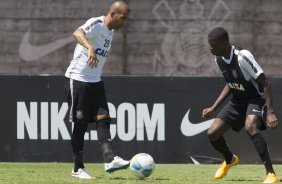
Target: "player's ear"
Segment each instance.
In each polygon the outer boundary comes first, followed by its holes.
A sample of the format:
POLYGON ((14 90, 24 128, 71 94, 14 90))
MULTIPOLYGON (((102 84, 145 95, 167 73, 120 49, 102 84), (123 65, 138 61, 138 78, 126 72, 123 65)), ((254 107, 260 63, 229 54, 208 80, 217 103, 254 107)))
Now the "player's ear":
POLYGON ((113 10, 111 13, 110 11, 110 15, 112 19, 113 19, 116 14, 113 10))

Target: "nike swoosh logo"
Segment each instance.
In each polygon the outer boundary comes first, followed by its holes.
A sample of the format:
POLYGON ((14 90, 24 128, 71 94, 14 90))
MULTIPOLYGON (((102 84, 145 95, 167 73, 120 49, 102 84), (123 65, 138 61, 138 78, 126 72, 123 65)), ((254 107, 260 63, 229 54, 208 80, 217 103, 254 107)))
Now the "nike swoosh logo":
POLYGON ((74 41, 73 37, 70 36, 65 38, 62 38, 46 44, 35 46, 31 44, 29 40, 30 36, 30 31, 27 31, 24 36, 19 47, 19 53, 20 57, 26 61, 33 61, 42 57, 74 41))
POLYGON ((208 129, 214 120, 215 119, 208 120, 200 123, 194 124, 189 120, 189 117, 190 109, 189 109, 183 118, 181 124, 181 129, 182 133, 186 136, 193 136, 199 134, 204 131, 208 129))
POLYGON ((192 161, 195 165, 199 165, 200 164, 196 159, 191 156, 190 157, 192 161))
POLYGON ((261 111, 254 109, 253 108, 253 112, 257 112, 261 113, 263 111, 261 111))

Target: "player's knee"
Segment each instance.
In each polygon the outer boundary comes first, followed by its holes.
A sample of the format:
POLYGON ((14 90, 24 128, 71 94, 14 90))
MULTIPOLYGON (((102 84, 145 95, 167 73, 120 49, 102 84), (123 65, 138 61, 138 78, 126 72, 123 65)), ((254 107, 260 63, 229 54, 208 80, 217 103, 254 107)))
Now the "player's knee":
POLYGON ((214 141, 218 139, 219 137, 216 133, 212 127, 210 127, 207 132, 207 135, 210 141, 214 141))
POLYGON ((87 129, 88 125, 89 124, 81 123, 74 123, 74 127, 72 133, 72 141, 76 141, 76 140, 81 142, 82 141, 84 140, 84 135, 87 129))
POLYGON ((207 135, 210 141, 214 141, 218 139, 221 135, 219 133, 219 126, 218 128, 217 123, 213 122, 215 123, 212 123, 207 132, 207 135))
POLYGON ((254 129, 250 127, 246 126, 245 125, 245 129, 249 136, 252 136, 258 133, 260 131, 258 129, 254 129))
POLYGON ((244 128, 249 135, 252 136, 258 133, 259 131, 257 127, 258 127, 257 123, 250 121, 246 121, 245 126, 244 128))
POLYGON ((107 119, 103 119, 96 121, 97 127, 97 132, 98 140, 100 144, 112 142, 111 141, 110 127, 111 119, 109 118, 105 118, 107 119))

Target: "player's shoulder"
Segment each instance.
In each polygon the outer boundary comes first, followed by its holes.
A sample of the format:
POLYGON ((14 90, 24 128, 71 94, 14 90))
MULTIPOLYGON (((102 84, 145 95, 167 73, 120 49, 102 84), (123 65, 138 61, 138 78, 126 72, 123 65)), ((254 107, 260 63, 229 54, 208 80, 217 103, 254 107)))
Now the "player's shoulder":
POLYGON ((95 25, 97 24, 98 25, 103 23, 104 21, 105 16, 100 16, 98 17, 93 17, 88 19, 87 22, 88 24, 95 25))
MULTIPOLYGON (((239 51, 238 56, 238 60, 240 67, 247 68, 249 68, 250 65, 253 69, 255 64, 256 65, 257 65, 256 61, 254 57, 250 51, 246 49, 243 49, 239 51)), ((256 68, 255 70, 257 70, 256 68)))
POLYGON ((244 49, 240 47, 235 46, 235 48, 234 53, 240 57, 237 59, 242 60, 254 60, 254 56, 253 55, 249 50, 245 49, 244 49))
POLYGON ((248 55, 252 53, 250 51, 239 46, 233 46, 235 45, 232 46, 234 49, 235 54, 239 55, 237 54, 243 55, 241 54, 246 55, 244 54, 248 55))
POLYGON ((249 50, 243 49, 239 51, 241 52, 240 53, 244 56, 249 57, 247 58, 252 57, 253 57, 253 55, 249 50))

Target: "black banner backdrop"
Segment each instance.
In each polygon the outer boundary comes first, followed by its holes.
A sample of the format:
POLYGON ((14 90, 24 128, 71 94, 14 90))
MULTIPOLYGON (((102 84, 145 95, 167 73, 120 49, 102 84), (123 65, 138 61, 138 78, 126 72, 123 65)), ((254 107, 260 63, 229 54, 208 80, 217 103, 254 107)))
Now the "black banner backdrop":
MULTIPOLYGON (((224 82, 221 78, 199 77, 146 77, 106 76, 104 80, 109 103, 110 114, 113 122, 111 129, 114 148, 117 155, 129 159, 137 153, 144 152, 151 154, 158 163, 216 163, 222 158, 210 145, 206 135, 206 130, 212 121, 201 117, 202 109, 211 105, 218 96, 224 86, 224 82)), ((53 161, 68 162, 72 161, 72 152, 70 142, 72 125, 67 120, 67 105, 64 90, 64 83, 66 79, 62 76, 0 76, 1 95, 0 146, 0 161, 19 161, 46 162, 53 161)), ((261 161, 244 130, 238 133, 230 131, 225 135, 231 148, 239 157, 241 163, 256 163, 261 161)), ((97 139, 95 125, 91 124, 85 138, 85 162, 103 162, 97 139)), ((266 130, 263 134, 268 143, 272 158, 275 163, 282 163, 282 147, 280 141, 282 137, 282 130, 279 126, 276 130, 266 130)), ((272 78, 274 107, 279 119, 282 119, 282 88, 278 85, 282 83, 282 78, 272 78)))

